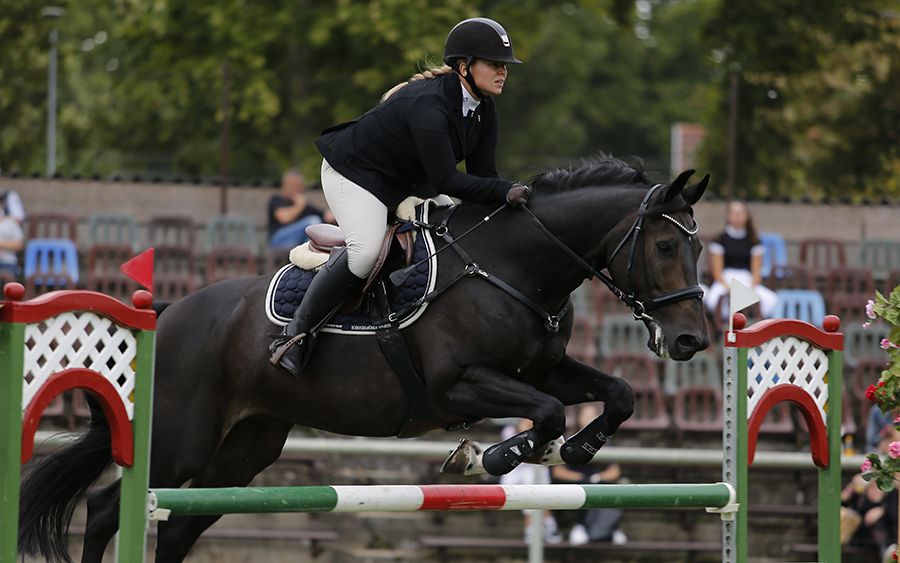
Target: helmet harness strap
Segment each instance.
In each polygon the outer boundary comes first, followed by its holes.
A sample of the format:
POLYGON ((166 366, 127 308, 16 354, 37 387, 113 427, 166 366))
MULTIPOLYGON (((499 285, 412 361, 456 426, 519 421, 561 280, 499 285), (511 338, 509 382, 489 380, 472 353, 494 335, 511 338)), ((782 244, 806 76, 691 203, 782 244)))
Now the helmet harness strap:
MULTIPOLYGON (((479 99, 484 99, 486 96, 478 87, 471 71, 471 67, 475 57, 469 56, 465 59, 466 65, 466 69, 467 71, 464 78, 469 85, 473 94, 479 99)), ((459 66, 457 62, 456 69, 459 73, 459 66)))

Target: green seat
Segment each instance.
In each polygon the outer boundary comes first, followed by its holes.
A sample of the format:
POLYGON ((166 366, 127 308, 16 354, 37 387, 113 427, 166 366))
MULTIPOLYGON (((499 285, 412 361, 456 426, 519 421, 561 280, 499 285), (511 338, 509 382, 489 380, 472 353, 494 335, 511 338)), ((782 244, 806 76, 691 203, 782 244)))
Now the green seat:
POLYGON ((134 249, 138 239, 137 223, 131 215, 108 213, 97 213, 91 215, 88 221, 89 246, 100 245, 129 245, 134 249))

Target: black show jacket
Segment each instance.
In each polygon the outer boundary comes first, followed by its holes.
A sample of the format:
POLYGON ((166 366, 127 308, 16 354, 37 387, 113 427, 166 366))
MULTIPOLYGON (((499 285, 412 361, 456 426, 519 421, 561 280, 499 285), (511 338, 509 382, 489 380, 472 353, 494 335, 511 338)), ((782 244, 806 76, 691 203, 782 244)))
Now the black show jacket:
POLYGON ((464 118, 462 114, 462 87, 457 74, 451 73, 431 79, 424 79, 410 83, 356 120, 326 129, 316 141, 316 146, 331 166, 345 177, 368 190, 392 210, 409 195, 428 197, 441 193, 457 197, 462 200, 487 204, 504 202, 512 182, 498 178, 495 161, 497 137, 497 118, 493 100, 489 97, 482 100, 472 116, 464 118), (455 166, 462 160, 466 161, 466 173, 459 172, 455 166))

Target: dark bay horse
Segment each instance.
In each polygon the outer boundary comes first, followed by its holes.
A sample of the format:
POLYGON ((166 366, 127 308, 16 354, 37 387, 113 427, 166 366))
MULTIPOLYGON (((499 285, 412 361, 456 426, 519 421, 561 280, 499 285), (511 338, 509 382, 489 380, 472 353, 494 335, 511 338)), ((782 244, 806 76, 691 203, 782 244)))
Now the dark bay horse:
MULTIPOLYGON (((704 191, 708 178, 687 187, 688 172, 666 186, 651 186, 640 170, 607 156, 572 169, 549 171, 533 179, 532 216, 526 210, 504 209, 460 243, 486 271, 503 279, 545 311, 565 310, 556 332, 520 301, 477 276, 464 278, 431 303, 422 318, 403 332, 428 390, 431 429, 484 418, 523 417, 533 420, 533 428, 486 451, 483 465, 493 474, 505 473, 565 432, 564 405, 604 400, 605 413, 565 443, 563 459, 583 464, 633 412, 633 393, 627 383, 565 355, 573 323, 570 295, 588 276, 587 263, 608 271, 615 285, 645 304, 657 301, 653 313, 641 316, 650 333, 649 347, 658 355, 684 361, 709 345, 704 314, 697 290, 697 261, 701 248, 691 210, 704 191)), ((150 487, 242 487, 278 458, 290 429, 297 424, 348 435, 393 436, 404 422, 407 397, 372 336, 320 335, 316 351, 301 378, 291 379, 269 364, 268 335, 274 330, 262 306, 271 275, 216 283, 173 304, 160 316, 158 325, 150 487)), ((69 562, 65 535, 75 504, 110 463, 109 431, 101 414, 80 440, 36 462, 24 477, 21 494, 20 551, 69 562)), ((118 527, 118 482, 90 492, 82 562, 97 563, 118 527)), ((197 539, 218 517, 175 517, 159 523, 156 562, 181 562, 197 539)), ((480 221, 492 209, 465 203, 457 208, 449 227, 457 235, 480 221)), ((465 267, 460 256, 450 250, 439 255, 439 284, 465 267)))

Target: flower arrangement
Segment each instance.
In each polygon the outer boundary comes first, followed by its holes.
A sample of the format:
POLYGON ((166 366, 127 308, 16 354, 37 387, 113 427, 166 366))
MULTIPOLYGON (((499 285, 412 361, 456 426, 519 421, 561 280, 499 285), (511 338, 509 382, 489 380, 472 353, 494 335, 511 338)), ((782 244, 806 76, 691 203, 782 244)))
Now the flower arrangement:
MULTIPOLYGON (((880 347, 887 352, 889 360, 877 383, 869 386, 866 392, 866 398, 877 404, 882 412, 887 413, 900 406, 900 285, 886 297, 876 291, 876 300, 869 300, 866 306, 866 314, 869 320, 863 325, 867 327, 880 316, 891 328, 888 337, 881 340, 880 347)), ((860 469, 863 477, 866 481, 874 481, 881 490, 890 491, 897 486, 897 476, 900 472, 900 441, 895 441, 889 444, 888 452, 883 456, 876 453, 869 453, 860 469)), ((893 420, 894 425, 900 429, 900 415, 893 420)))

